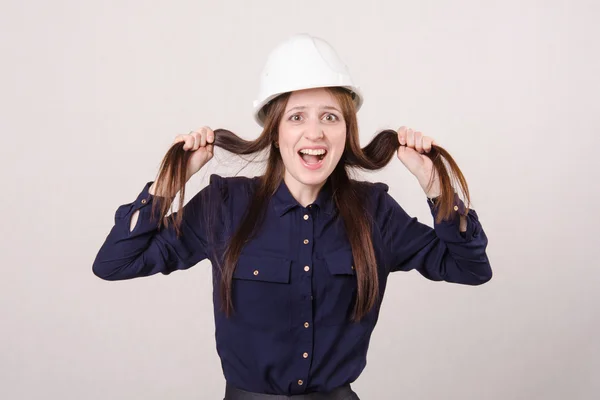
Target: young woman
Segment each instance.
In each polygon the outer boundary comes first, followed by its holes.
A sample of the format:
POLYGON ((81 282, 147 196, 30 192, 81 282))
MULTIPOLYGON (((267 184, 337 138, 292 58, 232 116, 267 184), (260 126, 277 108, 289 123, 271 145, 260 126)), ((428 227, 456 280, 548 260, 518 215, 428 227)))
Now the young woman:
POLYGON ((306 35, 295 35, 273 50, 262 74, 259 98, 255 103, 255 119, 264 129, 255 141, 245 141, 227 130, 204 128, 177 137, 165 157, 156 181, 147 183, 135 201, 117 208, 115 223, 93 263, 93 273, 105 280, 121 280, 187 269, 204 259, 211 260, 214 282, 213 297, 217 347, 226 381, 225 399, 359 399, 350 386, 364 370, 370 337, 377 321, 389 272, 417 270, 426 278, 475 286, 487 282, 493 274, 486 253, 487 239, 475 211, 468 208, 455 191, 457 185, 469 199, 466 182, 450 155, 429 137, 409 128, 380 132, 365 148, 360 148, 356 114, 364 99, 341 60, 326 41, 306 35), (409 216, 388 193, 386 184, 357 181, 347 175, 354 168, 374 170, 384 167, 396 155, 417 180, 424 191, 434 219, 434 229, 409 216), (214 145, 236 154, 267 153, 266 173, 253 178, 211 175, 209 184, 182 207, 186 181, 212 159, 214 145), (168 214, 175 194, 179 193, 179 211, 168 214))

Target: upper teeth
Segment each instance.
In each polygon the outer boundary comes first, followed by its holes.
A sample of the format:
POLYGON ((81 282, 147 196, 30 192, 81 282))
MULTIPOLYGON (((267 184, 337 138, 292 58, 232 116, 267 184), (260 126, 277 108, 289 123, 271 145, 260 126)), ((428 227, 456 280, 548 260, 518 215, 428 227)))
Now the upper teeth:
POLYGON ((301 153, 311 155, 322 155, 326 153, 326 150, 324 149, 304 149, 300 150, 301 153))

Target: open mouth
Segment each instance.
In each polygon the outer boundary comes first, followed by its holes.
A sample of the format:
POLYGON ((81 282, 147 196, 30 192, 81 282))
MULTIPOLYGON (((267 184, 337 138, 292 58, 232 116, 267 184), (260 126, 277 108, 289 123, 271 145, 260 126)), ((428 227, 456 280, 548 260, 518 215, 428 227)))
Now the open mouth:
POLYGON ((314 169, 318 168, 322 165, 323 161, 327 154, 327 150, 323 149, 302 149, 297 152, 304 166, 310 169, 314 169))

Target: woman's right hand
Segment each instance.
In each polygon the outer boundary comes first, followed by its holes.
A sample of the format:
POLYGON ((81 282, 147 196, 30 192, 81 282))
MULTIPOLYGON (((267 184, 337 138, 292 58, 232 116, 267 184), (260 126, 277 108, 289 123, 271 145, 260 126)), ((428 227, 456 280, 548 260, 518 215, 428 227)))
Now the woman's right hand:
POLYGON ((172 145, 177 143, 184 142, 183 150, 187 151, 191 151, 193 152, 188 162, 187 169, 187 177, 188 179, 202 168, 213 156, 214 132, 208 127, 205 126, 195 131, 192 131, 187 134, 177 135, 172 145))

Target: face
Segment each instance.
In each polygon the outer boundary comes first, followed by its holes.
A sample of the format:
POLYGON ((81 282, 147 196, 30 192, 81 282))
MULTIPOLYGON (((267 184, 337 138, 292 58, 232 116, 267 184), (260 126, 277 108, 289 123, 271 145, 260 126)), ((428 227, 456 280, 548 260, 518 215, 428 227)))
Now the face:
POLYGON ((346 138, 346 126, 340 106, 335 98, 326 90, 322 88, 293 92, 290 96, 279 126, 279 147, 285 168, 285 181, 289 184, 296 185, 321 186, 333 171, 340 159, 344 150, 346 138))

